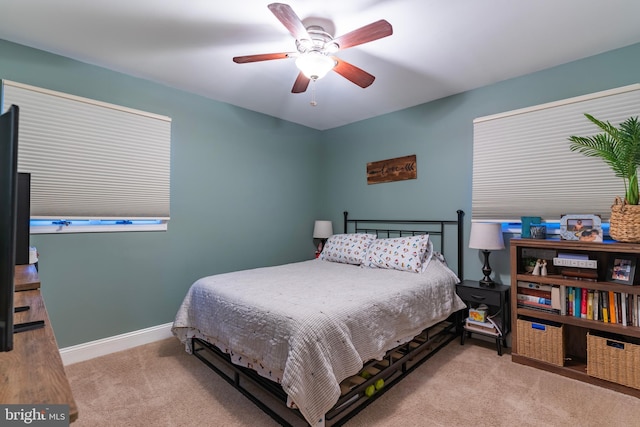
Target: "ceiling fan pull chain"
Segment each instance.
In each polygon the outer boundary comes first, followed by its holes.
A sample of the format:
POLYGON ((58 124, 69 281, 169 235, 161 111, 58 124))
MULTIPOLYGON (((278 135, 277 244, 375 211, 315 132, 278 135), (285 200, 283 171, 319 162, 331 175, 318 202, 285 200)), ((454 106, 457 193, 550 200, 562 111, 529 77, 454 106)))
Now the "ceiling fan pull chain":
POLYGON ((316 79, 312 79, 311 82, 312 83, 311 90, 311 98, 310 105, 313 107, 317 106, 317 103, 315 94, 315 89, 316 79))

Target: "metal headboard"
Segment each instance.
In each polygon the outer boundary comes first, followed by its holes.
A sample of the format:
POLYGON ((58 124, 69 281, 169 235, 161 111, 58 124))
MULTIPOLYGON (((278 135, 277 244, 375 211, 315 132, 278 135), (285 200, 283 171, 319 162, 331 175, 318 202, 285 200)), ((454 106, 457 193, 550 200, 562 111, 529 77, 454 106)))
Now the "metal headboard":
POLYGON ((444 253, 445 245, 445 234, 446 226, 456 225, 457 237, 457 273, 460 280, 463 280, 463 255, 464 251, 463 244, 463 223, 464 211, 457 209, 457 220, 385 220, 363 219, 349 219, 347 210, 343 212, 344 218, 344 233, 349 233, 349 225, 353 225, 353 230, 350 232, 361 233, 368 233, 375 234, 379 237, 397 237, 415 235, 427 233, 431 236, 439 236, 440 244, 440 252, 444 253), (398 226, 395 228, 387 228, 393 224, 398 226), (423 226, 418 230, 418 226, 423 226))

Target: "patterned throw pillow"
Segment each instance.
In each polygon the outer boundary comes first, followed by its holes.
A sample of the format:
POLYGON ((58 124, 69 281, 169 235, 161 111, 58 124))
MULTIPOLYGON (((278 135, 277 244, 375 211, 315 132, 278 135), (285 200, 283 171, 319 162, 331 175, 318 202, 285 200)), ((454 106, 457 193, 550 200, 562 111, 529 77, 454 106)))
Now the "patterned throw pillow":
POLYGON ((327 241, 319 257, 320 260, 358 265, 363 264, 365 254, 371 243, 376 239, 376 235, 372 234, 353 233, 351 234, 340 234, 332 235, 327 241))
POLYGON ((429 238, 427 249, 423 256, 422 267, 421 273, 425 271, 428 265, 434 254, 433 249, 433 243, 429 238))
POLYGON ((373 267, 399 270, 419 273, 423 272, 432 255, 432 245, 430 245, 428 233, 423 235, 399 237, 395 238, 377 239, 369 246, 363 265, 367 267, 373 267))

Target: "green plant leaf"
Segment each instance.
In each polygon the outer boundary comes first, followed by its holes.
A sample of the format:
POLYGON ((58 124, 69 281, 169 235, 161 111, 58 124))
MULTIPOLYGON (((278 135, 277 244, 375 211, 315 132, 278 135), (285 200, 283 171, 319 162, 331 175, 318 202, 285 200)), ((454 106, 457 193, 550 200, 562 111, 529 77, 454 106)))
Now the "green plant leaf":
POLYGON ((627 203, 634 205, 639 204, 640 200, 638 184, 638 179, 637 173, 631 177, 629 181, 629 185, 626 193, 626 197, 627 203))
POLYGON ((571 151, 579 152, 586 156, 600 158, 609 166, 616 176, 623 179, 625 186, 625 197, 630 204, 639 204, 637 169, 640 164, 640 123, 637 117, 631 117, 626 120, 617 128, 609 122, 599 120, 588 113, 584 115, 604 132, 591 136, 573 136, 569 137, 571 151))

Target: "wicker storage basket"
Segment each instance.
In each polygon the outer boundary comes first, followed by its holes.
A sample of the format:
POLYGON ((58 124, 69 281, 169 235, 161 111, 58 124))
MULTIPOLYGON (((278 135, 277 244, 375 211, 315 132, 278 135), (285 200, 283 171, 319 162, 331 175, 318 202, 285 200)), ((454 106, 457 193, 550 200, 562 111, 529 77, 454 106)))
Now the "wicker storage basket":
POLYGON ((640 243, 640 205, 631 205, 622 200, 620 197, 616 197, 611 209, 610 227, 609 234, 615 241, 630 243, 640 243))
POLYGON ((564 366, 565 352, 563 337, 563 325, 555 326, 536 322, 532 322, 524 319, 517 319, 517 351, 520 355, 539 360, 559 366, 564 366))
POLYGON ((640 345, 634 344, 619 340, 587 334, 587 374, 594 377, 621 384, 633 388, 640 389, 640 345))

